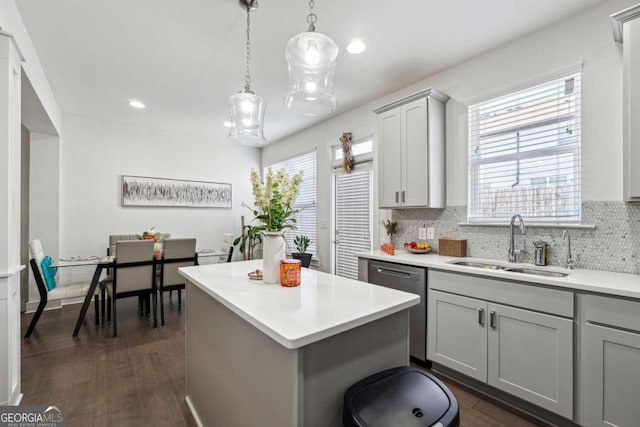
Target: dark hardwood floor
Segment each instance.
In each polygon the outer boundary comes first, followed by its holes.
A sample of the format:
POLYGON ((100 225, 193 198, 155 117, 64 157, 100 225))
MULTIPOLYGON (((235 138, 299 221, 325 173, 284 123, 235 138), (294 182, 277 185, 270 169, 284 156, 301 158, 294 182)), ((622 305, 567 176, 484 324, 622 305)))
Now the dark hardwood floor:
MULTIPOLYGON (((165 294, 166 326, 154 329, 150 318, 137 314, 137 298, 118 300, 118 338, 112 338, 110 324, 94 326, 93 307, 89 311, 86 322, 77 338, 71 337, 80 305, 65 306, 62 310, 45 311, 30 340, 22 340, 22 377, 23 405, 63 405, 67 427, 118 426, 196 426, 185 402, 184 357, 184 311, 177 311, 175 293, 171 302, 165 294)), ((462 427, 528 427, 539 425, 487 400, 461 386, 445 380, 459 402, 462 427)), ((22 314, 23 335, 33 314, 22 314)))

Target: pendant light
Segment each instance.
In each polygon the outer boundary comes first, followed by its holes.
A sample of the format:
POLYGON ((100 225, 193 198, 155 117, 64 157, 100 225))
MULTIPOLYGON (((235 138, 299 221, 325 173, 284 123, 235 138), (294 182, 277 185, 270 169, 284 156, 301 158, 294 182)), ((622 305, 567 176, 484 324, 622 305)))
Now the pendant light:
POLYGON ((333 87, 333 78, 339 49, 333 40, 326 35, 316 32, 315 27, 317 17, 313 12, 314 0, 309 0, 309 12, 307 19, 309 26, 307 32, 300 33, 290 39, 286 46, 286 56, 289 72, 289 81, 288 92, 285 98, 285 104, 289 109, 308 116, 315 116, 329 113, 335 110, 337 105, 333 87))
POLYGON ((257 146, 266 144, 266 142, 263 132, 263 127, 265 108, 265 104, 262 98, 256 95, 251 89, 250 62, 250 12, 258 7, 258 0, 239 0, 242 7, 246 8, 247 14, 246 45, 246 66, 245 85, 243 90, 233 95, 229 98, 230 119, 231 124, 230 127, 229 140, 243 144, 257 146))

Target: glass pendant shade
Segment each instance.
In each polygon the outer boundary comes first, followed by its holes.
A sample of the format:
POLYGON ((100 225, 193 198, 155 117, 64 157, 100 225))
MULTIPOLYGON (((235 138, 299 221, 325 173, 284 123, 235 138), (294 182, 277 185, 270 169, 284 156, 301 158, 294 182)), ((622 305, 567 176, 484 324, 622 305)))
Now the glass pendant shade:
POLYGON ((337 104, 333 87, 333 81, 337 57, 339 50, 334 41, 326 35, 313 31, 307 31, 291 38, 286 46, 286 58, 288 63, 289 75, 288 93, 285 98, 285 104, 289 109, 305 115, 312 116, 327 114, 335 110, 337 104))
POLYGON ((250 145, 264 145, 266 142, 263 132, 263 127, 265 108, 265 104, 262 98, 258 96, 253 92, 246 89, 232 95, 229 99, 230 119, 231 123, 229 136, 229 140, 243 144, 250 145))

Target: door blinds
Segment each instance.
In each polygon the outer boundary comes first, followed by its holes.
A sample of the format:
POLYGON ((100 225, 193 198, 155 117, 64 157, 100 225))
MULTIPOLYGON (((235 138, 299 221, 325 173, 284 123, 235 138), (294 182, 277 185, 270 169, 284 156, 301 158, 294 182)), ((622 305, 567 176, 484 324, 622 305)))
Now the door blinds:
POLYGON ((372 215, 371 188, 371 168, 363 166, 348 174, 338 173, 335 178, 336 234, 336 249, 335 256, 336 274, 343 277, 358 279, 358 261, 353 253, 369 251, 371 247, 371 219, 372 215))
POLYGON ((528 220, 554 222, 579 221, 581 217, 581 176, 580 172, 581 120, 581 74, 577 72, 539 85, 470 106, 468 111, 469 129, 469 187, 468 222, 487 222, 508 220, 514 213, 519 213, 528 220))
POLYGON ((311 239, 311 243, 306 252, 316 256, 316 243, 317 239, 316 222, 317 211, 316 198, 317 179, 316 178, 316 150, 273 164, 265 168, 265 174, 268 167, 275 171, 282 169, 290 176, 303 170, 303 180, 299 190, 299 194, 295 201, 294 206, 295 209, 301 209, 301 211, 295 215, 297 221, 296 226, 297 230, 287 230, 285 233, 285 238, 289 252, 297 252, 293 240, 296 235, 303 235, 307 236, 311 239))

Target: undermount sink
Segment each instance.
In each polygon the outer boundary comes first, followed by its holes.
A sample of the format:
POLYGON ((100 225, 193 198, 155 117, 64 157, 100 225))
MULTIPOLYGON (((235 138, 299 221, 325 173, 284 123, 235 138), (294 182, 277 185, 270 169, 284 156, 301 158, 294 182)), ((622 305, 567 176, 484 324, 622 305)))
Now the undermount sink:
POLYGON ((561 272, 540 269, 521 267, 511 267, 487 262, 475 261, 467 261, 462 260, 458 261, 451 261, 448 263, 456 265, 479 268, 481 269, 496 270, 500 270, 515 273, 534 275, 549 277, 566 277, 570 274, 561 272))
POLYGON ((500 265, 489 263, 480 262, 472 261, 452 261, 449 263, 457 265, 486 269, 497 270, 503 270, 507 268, 507 267, 500 265))
POLYGON ((544 276, 549 277, 567 277, 568 273, 544 270, 539 269, 521 268, 506 268, 505 271, 517 273, 536 275, 544 276))

